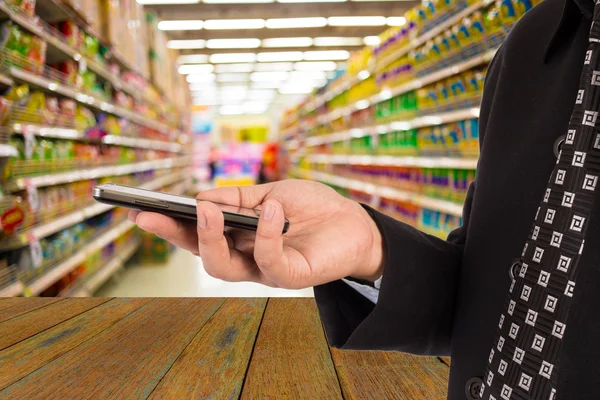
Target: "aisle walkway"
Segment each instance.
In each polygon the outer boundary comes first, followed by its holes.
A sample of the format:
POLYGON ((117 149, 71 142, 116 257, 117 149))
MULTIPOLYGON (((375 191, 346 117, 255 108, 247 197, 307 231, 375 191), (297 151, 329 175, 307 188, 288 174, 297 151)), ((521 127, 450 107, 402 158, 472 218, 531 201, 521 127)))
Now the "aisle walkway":
POLYGON ((228 283, 212 278, 204 271, 201 260, 190 253, 181 249, 177 249, 166 265, 130 265, 100 289, 95 295, 111 297, 313 297, 313 288, 296 291, 269 288, 253 283, 228 283))

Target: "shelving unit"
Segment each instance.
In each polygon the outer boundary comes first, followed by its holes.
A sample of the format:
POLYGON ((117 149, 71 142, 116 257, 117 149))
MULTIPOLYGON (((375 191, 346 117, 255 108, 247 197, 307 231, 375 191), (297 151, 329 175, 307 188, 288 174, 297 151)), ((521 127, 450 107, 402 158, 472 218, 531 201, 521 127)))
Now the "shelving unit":
POLYGON ((306 157, 311 162, 321 164, 369 165, 420 168, 444 168, 467 169, 476 169, 478 160, 474 158, 429 157, 417 156, 409 156, 403 157, 379 155, 346 155, 336 154, 332 155, 324 154, 313 154, 306 157))

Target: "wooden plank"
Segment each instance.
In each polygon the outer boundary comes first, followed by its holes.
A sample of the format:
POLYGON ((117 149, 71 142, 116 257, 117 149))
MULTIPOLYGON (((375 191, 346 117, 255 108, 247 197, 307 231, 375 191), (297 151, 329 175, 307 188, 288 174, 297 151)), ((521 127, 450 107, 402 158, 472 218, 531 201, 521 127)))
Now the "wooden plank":
MULTIPOLYGON (((132 299, 120 298, 112 300, 75 317, 43 332, 18 343, 0 352, 0 390, 15 382, 48 363, 56 359, 100 332, 115 324, 115 323, 151 301, 151 299, 132 299)), ((70 299, 65 302, 75 302, 81 299, 70 299)))
POLYGON ((332 356, 345 399, 363 399, 367 398, 380 399, 446 399, 449 367, 436 357, 420 357, 408 354, 396 352, 353 351, 332 349, 332 356))
POLYGON ((150 396, 151 400, 176 399, 238 399, 266 304, 266 299, 248 299, 238 298, 227 300, 219 310, 206 324, 178 359, 150 396))
POLYGON ((0 322, 2 322, 15 317, 62 300, 64 299, 50 298, 42 298, 36 297, 34 298, 8 298, 1 302, 0 303, 0 322))
POLYGON ((242 393, 241 399, 278 399, 282 398, 329 399, 342 399, 341 391, 329 350, 317 311, 314 299, 295 299, 275 298, 269 300, 261 326, 242 393))
MULTIPOLYGON (((11 319, 0 324, 0 350, 4 349, 23 340, 73 317, 110 300, 110 298, 87 298, 76 301, 65 301, 57 302, 11 319)), ((26 301, 29 299, 22 299, 26 301)))
POLYGON ((450 357, 440 357, 440 358, 446 365, 450 367, 451 363, 451 361, 450 357))
POLYGON ((164 298, 155 300, 124 318, 114 325, 20 380, 0 392, 0 399, 33 399, 62 398, 85 399, 146 399, 181 353, 208 320, 222 304, 224 300, 215 298, 164 298))

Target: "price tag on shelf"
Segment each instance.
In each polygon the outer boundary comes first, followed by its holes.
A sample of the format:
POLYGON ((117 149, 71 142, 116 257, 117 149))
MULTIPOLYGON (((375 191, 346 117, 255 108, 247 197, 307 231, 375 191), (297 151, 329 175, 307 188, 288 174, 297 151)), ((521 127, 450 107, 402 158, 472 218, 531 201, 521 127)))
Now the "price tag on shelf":
POLYGON ((33 265, 37 268, 41 266, 43 261, 43 253, 40 241, 37 237, 32 231, 27 234, 28 243, 29 241, 30 252, 32 260, 33 265))
POLYGON ((30 211, 34 213, 38 211, 40 206, 39 193, 36 187, 28 177, 24 181, 25 188, 27 192, 28 202, 30 211))
POLYGON ((35 137, 33 133, 26 124, 22 128, 22 133, 24 137, 24 155, 26 160, 28 160, 32 159, 34 150, 35 142, 35 137))

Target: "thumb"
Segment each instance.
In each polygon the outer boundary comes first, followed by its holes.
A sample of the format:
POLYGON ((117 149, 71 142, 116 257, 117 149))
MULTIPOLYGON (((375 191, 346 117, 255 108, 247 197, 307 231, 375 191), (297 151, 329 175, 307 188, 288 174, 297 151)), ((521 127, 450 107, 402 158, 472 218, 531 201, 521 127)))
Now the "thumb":
POLYGON ((283 282, 287 281, 286 277, 289 272, 288 260, 284 252, 283 243, 283 231, 285 219, 281 204, 275 200, 269 200, 263 204, 256 235, 254 254, 254 258, 257 265, 266 276, 276 282, 283 282))

